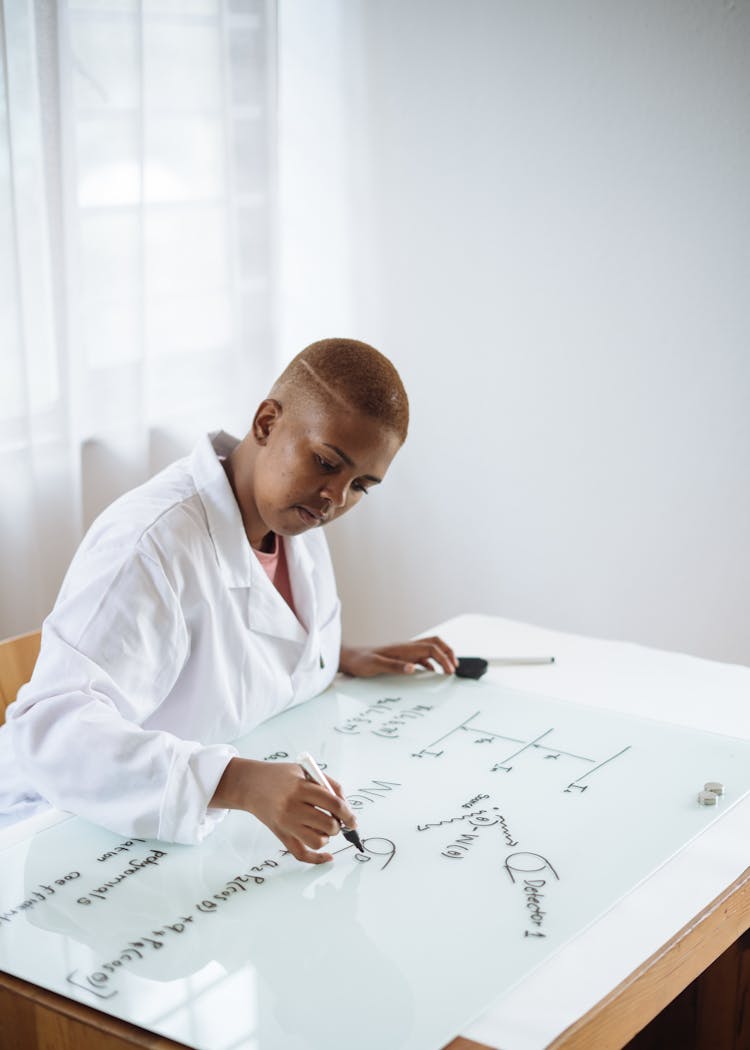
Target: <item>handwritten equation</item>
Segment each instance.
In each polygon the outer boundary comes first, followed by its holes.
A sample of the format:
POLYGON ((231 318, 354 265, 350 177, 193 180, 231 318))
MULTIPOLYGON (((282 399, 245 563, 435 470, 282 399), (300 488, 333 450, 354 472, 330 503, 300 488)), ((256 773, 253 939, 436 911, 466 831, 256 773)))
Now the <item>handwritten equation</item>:
POLYGON ((403 728, 412 721, 423 718, 434 709, 432 705, 420 703, 401 710, 394 707, 402 701, 403 697, 382 697, 360 713, 333 727, 335 732, 349 736, 354 736, 367 733, 377 737, 392 739, 398 739, 403 728))

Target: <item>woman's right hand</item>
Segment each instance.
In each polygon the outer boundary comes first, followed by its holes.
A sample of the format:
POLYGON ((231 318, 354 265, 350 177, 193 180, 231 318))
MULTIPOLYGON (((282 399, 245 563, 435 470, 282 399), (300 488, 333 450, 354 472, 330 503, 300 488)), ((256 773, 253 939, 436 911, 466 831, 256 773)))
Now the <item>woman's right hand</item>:
POLYGON ((328 844, 330 837, 339 833, 341 823, 356 829, 356 818, 344 799, 339 783, 328 776, 335 795, 307 779, 297 763, 266 762, 235 757, 227 765, 209 805, 216 808, 242 809, 253 814, 275 834, 297 860, 318 865, 333 859, 331 854, 316 852, 328 844))

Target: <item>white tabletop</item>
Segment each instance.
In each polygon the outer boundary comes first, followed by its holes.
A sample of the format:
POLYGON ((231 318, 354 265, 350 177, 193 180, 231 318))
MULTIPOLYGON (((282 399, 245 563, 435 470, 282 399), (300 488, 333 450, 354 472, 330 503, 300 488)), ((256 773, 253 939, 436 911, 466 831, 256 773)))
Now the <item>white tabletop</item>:
MULTIPOLYGON (((540 1050, 588 1011, 690 921, 750 865, 750 799, 744 799, 606 913, 497 1001, 460 1034, 500 1050, 540 1050)), ((491 679, 510 686, 626 714, 749 739, 750 735, 750 667, 723 664, 632 644, 577 636, 490 616, 466 615, 452 619, 426 633, 442 635, 460 655, 496 656, 554 655, 555 666, 490 669, 491 679)))

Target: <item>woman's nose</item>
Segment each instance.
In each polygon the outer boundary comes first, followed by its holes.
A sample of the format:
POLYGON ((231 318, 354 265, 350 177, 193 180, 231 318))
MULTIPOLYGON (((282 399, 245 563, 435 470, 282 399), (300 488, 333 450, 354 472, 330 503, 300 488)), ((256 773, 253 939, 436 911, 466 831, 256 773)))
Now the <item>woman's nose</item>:
POLYGON ((342 479, 333 480, 329 478, 321 491, 321 495, 332 503, 335 507, 343 507, 347 499, 349 488, 349 483, 342 479))

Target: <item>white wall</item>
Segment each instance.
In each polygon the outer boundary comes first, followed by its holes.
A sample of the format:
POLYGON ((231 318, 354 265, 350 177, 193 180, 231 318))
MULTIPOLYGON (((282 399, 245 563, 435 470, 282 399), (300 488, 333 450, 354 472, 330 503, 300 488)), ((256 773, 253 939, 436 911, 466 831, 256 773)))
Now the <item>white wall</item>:
POLYGON ((280 0, 281 169, 299 176, 282 181, 282 330, 285 356, 323 335, 348 334, 371 341, 394 359, 403 374, 412 402, 412 431, 384 486, 330 531, 350 640, 389 640, 466 611, 483 611, 595 635, 620 637, 724 660, 750 661, 750 3, 463 0, 280 0), (293 125, 305 108, 315 134, 302 145, 293 125), (314 232, 289 219, 292 213, 323 217, 314 232), (310 99, 326 100, 335 108, 310 116, 310 99), (304 40, 304 61, 285 45, 304 40))

